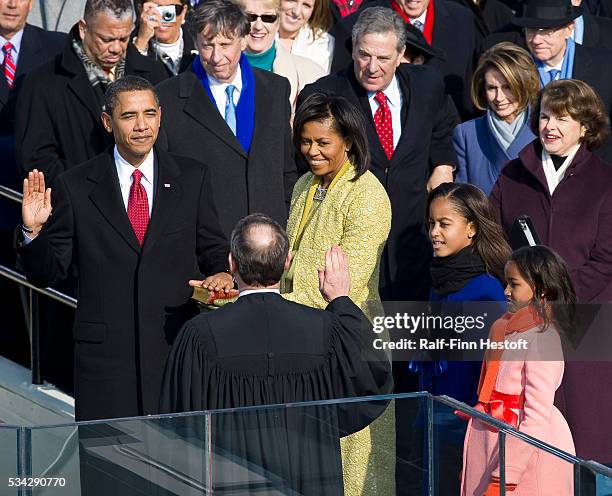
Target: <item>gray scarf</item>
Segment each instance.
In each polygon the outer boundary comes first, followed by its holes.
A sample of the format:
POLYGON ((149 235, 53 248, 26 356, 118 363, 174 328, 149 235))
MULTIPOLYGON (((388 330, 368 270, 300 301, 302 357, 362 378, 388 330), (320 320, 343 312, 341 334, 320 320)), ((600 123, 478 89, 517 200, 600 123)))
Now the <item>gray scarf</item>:
POLYGON ((518 135, 526 121, 527 117, 527 110, 525 110, 519 114, 517 116, 511 124, 509 124, 499 117, 495 112, 488 108, 487 111, 487 122, 494 136, 504 151, 507 151, 518 135))
MULTIPOLYGON (((90 83, 94 88, 98 85, 102 86, 103 91, 105 91, 108 85, 112 82, 104 71, 90 60, 86 54, 80 41, 73 37, 72 42, 72 47, 83 65, 90 83)), ((124 76, 125 68, 125 56, 118 63, 114 72, 115 80, 119 79, 124 76)))

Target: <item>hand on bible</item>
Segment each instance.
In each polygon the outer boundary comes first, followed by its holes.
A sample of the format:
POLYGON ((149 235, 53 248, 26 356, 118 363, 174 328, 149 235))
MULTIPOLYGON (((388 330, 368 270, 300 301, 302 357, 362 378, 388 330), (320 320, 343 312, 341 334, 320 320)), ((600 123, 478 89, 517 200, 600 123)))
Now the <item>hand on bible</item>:
POLYGON ((325 301, 329 302, 340 296, 348 296, 350 288, 350 277, 348 261, 348 257, 339 246, 334 245, 326 251, 325 258, 325 268, 318 268, 319 284, 319 289, 325 301))
POLYGON ((36 237, 51 214, 52 209, 51 202, 51 188, 46 188, 45 183, 44 174, 36 169, 28 173, 28 177, 23 182, 22 215, 22 223, 25 228, 33 231, 27 235, 32 239, 36 237))
POLYGON ((189 285, 193 287, 203 287, 211 291, 223 291, 228 294, 234 286, 234 280, 231 274, 225 272, 221 272, 208 277, 203 280, 190 280, 189 285))

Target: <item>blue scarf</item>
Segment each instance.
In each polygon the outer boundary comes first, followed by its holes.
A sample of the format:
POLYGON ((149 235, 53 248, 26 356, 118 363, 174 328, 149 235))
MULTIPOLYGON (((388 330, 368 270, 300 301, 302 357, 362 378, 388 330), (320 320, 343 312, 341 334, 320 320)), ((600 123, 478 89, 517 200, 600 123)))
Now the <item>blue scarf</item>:
MULTIPOLYGON (((566 50, 564 56, 559 79, 572 79, 574 58, 575 50, 575 41, 571 38, 566 38, 566 50)), ((550 73, 545 70, 545 64, 542 62, 534 58, 535 63, 539 73, 541 85, 542 88, 551 82, 550 73)))
MULTIPOLYGON (((241 53, 241 57, 239 62, 241 71, 242 87, 236 110, 236 137, 247 154, 249 153, 254 130, 255 106, 255 83, 252 69, 245 55, 241 53)), ((207 75, 202 65, 199 57, 195 57, 192 64, 192 68, 211 100, 216 106, 216 102, 211 90, 207 75)))

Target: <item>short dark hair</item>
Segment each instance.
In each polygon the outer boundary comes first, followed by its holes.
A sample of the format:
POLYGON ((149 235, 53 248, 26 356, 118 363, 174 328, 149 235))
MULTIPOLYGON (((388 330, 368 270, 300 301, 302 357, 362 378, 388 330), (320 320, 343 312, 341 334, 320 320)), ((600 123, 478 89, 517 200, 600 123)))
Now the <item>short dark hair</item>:
POLYGON ((194 39, 207 27, 211 29, 209 34, 212 38, 220 33, 229 37, 233 37, 237 35, 241 38, 247 36, 251 29, 251 25, 245 13, 238 4, 230 0, 208 0, 200 2, 194 9, 189 12, 187 22, 188 31, 194 39))
POLYGON ((87 0, 85 6, 83 17, 85 21, 89 23, 93 17, 102 12, 107 11, 113 14, 117 18, 122 18, 129 14, 131 14, 134 18, 134 7, 131 0, 87 0))
POLYGON ((324 121, 331 119, 333 128, 346 142, 350 142, 351 146, 348 152, 348 156, 356 170, 356 174, 352 180, 356 180, 368 170, 370 160, 365 120, 362 111, 345 98, 325 91, 317 91, 306 98, 300 105, 295 114, 293 132, 293 141, 296 152, 299 154, 302 130, 305 124, 311 121, 324 121))
POLYGON ((533 106, 530 125, 532 132, 539 137, 539 121, 542 103, 557 117, 568 115, 586 128, 586 132, 581 142, 585 144, 588 150, 594 150, 603 144, 609 135, 609 118, 599 95, 586 83, 580 80, 566 79, 551 82, 539 91, 533 106))
POLYGON ((147 80, 138 76, 128 75, 117 80, 109 85, 104 95, 103 111, 112 116, 112 114, 118 103, 118 95, 125 92, 144 91, 151 91, 154 96, 156 104, 159 108, 159 98, 153 85, 147 80))
POLYGON ((230 251, 241 279, 250 286, 257 286, 261 287, 270 286, 279 282, 282 276, 289 249, 289 241, 283 228, 273 219, 263 214, 257 213, 243 218, 237 224, 231 234, 230 243, 230 251))
POLYGON ((534 294, 533 304, 544 321, 545 327, 549 324, 550 318, 548 310, 552 310, 552 319, 569 338, 573 332, 573 322, 575 311, 576 296, 567 265, 561 256, 550 248, 542 245, 538 245, 519 248, 513 252, 509 260, 515 263, 520 273, 530 286, 534 294), (546 304, 554 303, 549 309, 546 304))

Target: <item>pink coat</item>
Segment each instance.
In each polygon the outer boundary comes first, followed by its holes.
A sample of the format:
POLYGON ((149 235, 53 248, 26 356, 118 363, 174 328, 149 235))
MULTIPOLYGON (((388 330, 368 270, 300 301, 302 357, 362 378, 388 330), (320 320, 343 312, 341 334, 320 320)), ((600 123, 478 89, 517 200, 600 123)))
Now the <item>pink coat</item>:
MULTIPOLYGON (((562 381, 564 366, 560 337, 556 329, 552 325, 542 332, 537 328, 506 335, 507 341, 527 340, 526 350, 504 351, 494 390, 502 393, 520 396, 522 407, 513 411, 518 415, 518 430, 571 454, 575 453, 571 432, 565 419, 553 403, 555 392, 562 381)), ((516 491, 507 494, 514 496, 573 496, 573 476, 572 465, 533 447, 513 436, 506 435, 506 483, 517 484, 516 491)), ((462 484, 462 496, 483 496, 493 475, 499 477, 498 448, 498 434, 476 419, 470 419, 464 441, 462 484)))

